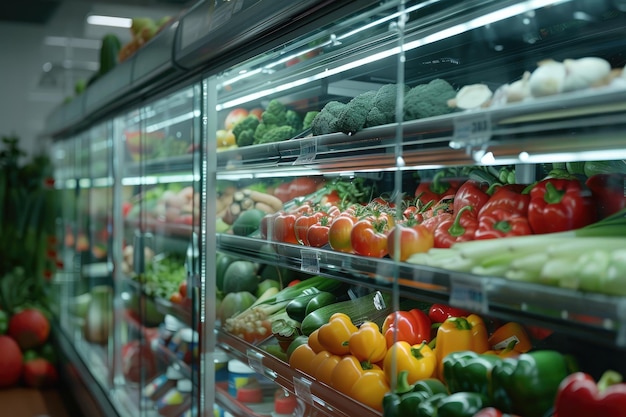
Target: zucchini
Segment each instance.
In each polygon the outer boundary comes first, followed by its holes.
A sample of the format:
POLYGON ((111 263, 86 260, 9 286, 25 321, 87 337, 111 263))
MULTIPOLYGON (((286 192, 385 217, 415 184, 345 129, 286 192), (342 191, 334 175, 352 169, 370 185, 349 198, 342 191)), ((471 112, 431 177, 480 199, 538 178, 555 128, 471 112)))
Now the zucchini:
POLYGON ((355 325, 358 326, 366 321, 372 321, 381 326, 386 316, 393 311, 391 304, 391 295, 377 291, 352 300, 343 301, 325 306, 313 311, 305 317, 301 324, 301 332, 305 335, 309 335, 318 328, 327 323, 332 315, 339 312, 347 314, 355 325))

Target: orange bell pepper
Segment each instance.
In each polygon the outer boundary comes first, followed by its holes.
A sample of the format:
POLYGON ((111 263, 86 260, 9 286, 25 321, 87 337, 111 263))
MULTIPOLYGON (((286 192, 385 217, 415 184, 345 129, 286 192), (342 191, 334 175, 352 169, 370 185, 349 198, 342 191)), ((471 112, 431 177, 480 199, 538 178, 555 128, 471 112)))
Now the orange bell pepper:
POLYGON ((397 381, 398 375, 401 371, 408 371, 407 378, 409 384, 413 384, 419 380, 429 378, 433 375, 437 362, 435 353, 424 341, 420 344, 412 345, 404 341, 398 341, 393 344, 387 353, 383 363, 383 369, 387 377, 387 381, 397 381))
POLYGON ((313 374, 312 373, 311 364, 316 355, 316 354, 311 348, 308 344, 302 344, 295 349, 292 353, 289 358, 289 364, 291 368, 299 370, 309 375, 313 374))
POLYGON ((355 400, 360 402, 373 409, 382 412, 383 397, 390 391, 390 387, 382 370, 366 370, 352 386, 349 396, 355 400))
POLYGON ((336 390, 350 396, 352 387, 365 371, 372 369, 373 370, 382 370, 377 365, 361 363, 354 355, 347 355, 342 357, 338 364, 335 367, 331 376, 331 381, 330 385, 336 390))
POLYGON ((443 358, 449 353, 458 351, 469 350, 479 353, 483 353, 489 350, 488 336, 485 324, 481 317, 473 313, 466 317, 451 317, 445 320, 437 330, 436 345, 436 354, 437 362, 436 375, 439 379, 443 379, 443 358))
POLYGON ((358 329, 352 322, 349 316, 343 313, 335 313, 330 317, 329 322, 319 327, 318 340, 322 347, 329 352, 336 355, 345 355, 350 353, 349 344, 349 340, 352 334, 358 331, 358 329))
POLYGON ((382 361, 385 357, 387 353, 387 345, 385 337, 380 331, 379 326, 373 322, 363 322, 357 332, 353 333, 350 337, 348 346, 351 354, 361 361, 364 361, 368 363, 374 363, 382 361))
POLYGON ((528 334, 521 324, 514 322, 508 322, 495 330, 488 340, 490 346, 494 351, 503 350, 509 348, 520 353, 525 353, 531 350, 532 344, 528 334))

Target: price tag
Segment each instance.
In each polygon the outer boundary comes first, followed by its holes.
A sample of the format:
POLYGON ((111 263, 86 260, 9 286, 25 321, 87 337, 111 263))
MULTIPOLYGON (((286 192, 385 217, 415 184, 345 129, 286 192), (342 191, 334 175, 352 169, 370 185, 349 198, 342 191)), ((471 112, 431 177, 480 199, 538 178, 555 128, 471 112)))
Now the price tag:
POLYGON ((300 154, 293 164, 296 165, 302 165, 311 163, 315 160, 317 152, 317 142, 315 138, 305 138, 299 140, 300 146, 300 154))
POLYGON ((459 149, 466 147, 483 145, 491 139, 492 131, 491 117, 489 112, 480 112, 475 114, 460 115, 454 119, 454 128, 453 139, 450 143, 450 148, 459 149))
POLYGON ((315 274, 319 273, 320 269, 319 262, 319 255, 317 251, 309 250, 301 250, 301 270, 303 271, 310 272, 315 274))
POLYGON ((313 397, 311 393, 311 389, 312 381, 305 378, 301 377, 294 376, 293 381, 294 389, 296 396, 306 403, 312 405, 313 405, 313 397))
POLYGON ((451 283, 450 304, 457 307, 486 314, 489 309, 488 298, 484 286, 484 281, 479 278, 469 279, 451 278, 451 283))
POLYGON ((263 357, 260 353, 252 349, 248 349, 247 351, 248 363, 250 367, 258 374, 263 375, 265 370, 265 369, 262 363, 263 357))

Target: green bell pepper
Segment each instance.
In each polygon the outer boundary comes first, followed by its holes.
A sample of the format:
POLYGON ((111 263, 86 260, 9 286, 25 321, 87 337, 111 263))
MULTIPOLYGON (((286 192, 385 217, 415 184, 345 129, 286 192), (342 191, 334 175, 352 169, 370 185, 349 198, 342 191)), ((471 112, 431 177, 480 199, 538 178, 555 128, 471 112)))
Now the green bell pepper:
POLYGON ((412 392, 402 395, 400 403, 398 407, 399 416, 406 417, 416 416, 419 405, 424 401, 432 397, 432 395, 425 391, 415 391, 417 392, 412 392))
POLYGON ((472 417, 483 408, 489 406, 489 401, 485 395, 473 392, 457 392, 446 397, 439 402, 436 417, 472 417))
POLYGON ((495 406, 504 412, 518 414, 528 417, 542 417, 553 406, 560 382, 568 375, 576 370, 575 362, 568 356, 552 350, 539 350, 524 354, 516 358, 506 358, 494 366, 492 373, 493 400, 495 406))
POLYGON ((472 392, 490 396, 490 388, 489 377, 492 370, 495 365, 503 360, 496 355, 486 354, 481 354, 471 351, 459 351, 448 354, 443 360, 443 377, 451 393, 460 392, 472 392))
POLYGON ((447 388, 440 380, 433 378, 429 378, 417 381, 412 386, 408 382, 408 371, 404 370, 398 374, 397 383, 394 391, 386 394, 383 398, 383 417, 409 417, 417 415, 417 408, 421 402, 437 394, 448 394, 447 388))
POLYGON ((383 417, 402 417, 402 414, 400 412, 401 396, 394 392, 389 392, 384 395, 382 402, 383 412, 383 417))
POLYGON ((438 412, 439 405, 444 399, 448 398, 448 395, 442 393, 440 394, 436 394, 432 396, 421 402, 418 406, 417 410, 416 417, 436 417, 438 412))
POLYGON ((429 378, 425 379, 419 380, 413 384, 412 389, 413 392, 426 392, 430 394, 428 395, 433 395, 441 393, 447 394, 449 393, 448 389, 444 383, 439 380, 435 378, 429 378))

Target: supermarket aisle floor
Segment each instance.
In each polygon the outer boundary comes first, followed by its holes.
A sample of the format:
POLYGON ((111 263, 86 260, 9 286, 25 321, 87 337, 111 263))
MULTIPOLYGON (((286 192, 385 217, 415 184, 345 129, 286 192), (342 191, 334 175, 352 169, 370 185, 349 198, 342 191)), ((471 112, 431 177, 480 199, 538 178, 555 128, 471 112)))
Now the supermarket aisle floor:
POLYGON ((77 417, 70 412, 64 402, 63 397, 59 391, 52 389, 44 390, 40 390, 24 388, 13 388, 9 389, 0 389, 0 416, 13 417, 77 417))

